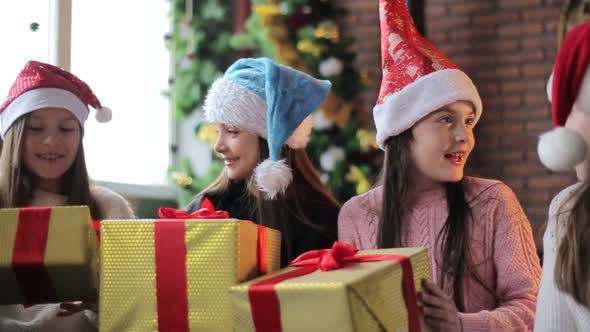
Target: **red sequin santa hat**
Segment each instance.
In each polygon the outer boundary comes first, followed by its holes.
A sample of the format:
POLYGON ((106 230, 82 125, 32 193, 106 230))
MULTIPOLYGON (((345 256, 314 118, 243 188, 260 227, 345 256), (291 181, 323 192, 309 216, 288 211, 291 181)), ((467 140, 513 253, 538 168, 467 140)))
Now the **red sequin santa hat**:
POLYGON ((439 50, 419 34, 414 24, 404 0, 380 0, 379 5, 381 28, 381 43, 383 76, 380 91, 376 105, 373 110, 373 114, 377 132, 376 140, 379 146, 384 150, 386 141, 390 136, 395 136, 412 127, 415 123, 428 114, 456 101, 467 101, 473 104, 477 122, 482 112, 482 105, 480 97, 476 88, 469 77, 463 72, 439 50))
POLYGON ((572 129, 563 127, 573 109, 585 112, 590 112, 590 22, 579 25, 571 30, 564 39, 556 58, 552 74, 548 82, 547 91, 549 100, 552 104, 552 112, 554 129, 547 133, 541 135, 538 146, 538 152, 541 162, 548 168, 555 171, 568 171, 585 160, 587 153, 587 146, 582 136, 572 129))
POLYGON ((36 110, 51 107, 68 109, 82 125, 88 117, 89 110, 87 104, 97 109, 96 118, 99 122, 108 122, 111 118, 111 112, 107 107, 102 107, 99 101, 87 84, 69 72, 59 67, 35 61, 29 61, 17 77, 9 92, 7 99, 0 107, 0 134, 3 139, 10 126, 20 117, 36 110))

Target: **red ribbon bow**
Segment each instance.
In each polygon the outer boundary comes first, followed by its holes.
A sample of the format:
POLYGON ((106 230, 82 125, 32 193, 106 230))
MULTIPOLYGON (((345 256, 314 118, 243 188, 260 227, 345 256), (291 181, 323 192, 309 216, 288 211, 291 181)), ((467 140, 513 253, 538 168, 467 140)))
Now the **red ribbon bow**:
POLYGON ((354 256, 358 251, 358 249, 351 245, 340 242, 335 242, 332 249, 323 249, 310 251, 302 254, 292 261, 289 265, 294 267, 313 266, 315 265, 320 271, 328 271, 338 269, 346 262, 363 262, 367 260, 362 260, 364 256, 354 256))
POLYGON ((191 213, 184 210, 180 210, 172 208, 167 207, 163 207, 159 208, 158 213, 159 218, 164 219, 225 219, 229 218, 229 214, 227 211, 219 210, 215 210, 213 206, 210 201, 206 200, 202 205, 200 209, 191 213), (207 201, 208 203, 211 206, 207 206, 207 201))
POLYGON ((402 287, 408 313, 409 331, 414 332, 420 331, 419 311, 417 301, 412 268, 410 260, 407 256, 384 254, 386 255, 356 255, 358 249, 351 245, 336 241, 331 249, 323 249, 311 251, 302 254, 292 261, 289 266, 300 268, 261 281, 250 286, 248 292, 256 332, 281 331, 280 304, 274 286, 282 281, 302 276, 318 270, 327 271, 338 269, 348 263, 374 262, 391 260, 399 262, 403 268, 402 287))

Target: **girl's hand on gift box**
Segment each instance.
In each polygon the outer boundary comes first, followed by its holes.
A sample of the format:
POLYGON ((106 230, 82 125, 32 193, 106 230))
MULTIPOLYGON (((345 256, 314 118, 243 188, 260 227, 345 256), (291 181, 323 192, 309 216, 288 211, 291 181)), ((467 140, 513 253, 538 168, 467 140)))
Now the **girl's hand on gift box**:
POLYGON ((433 329, 437 331, 462 331, 462 326, 458 315, 458 311, 453 300, 442 291, 438 286, 431 282, 423 280, 422 282, 423 290, 419 295, 419 299, 422 304, 422 311, 426 324, 433 329))
POLYGON ((84 301, 80 302, 68 302, 60 304, 60 310, 56 315, 61 317, 65 316, 69 316, 76 313, 86 310, 90 310, 98 314, 98 303, 95 301, 84 301))

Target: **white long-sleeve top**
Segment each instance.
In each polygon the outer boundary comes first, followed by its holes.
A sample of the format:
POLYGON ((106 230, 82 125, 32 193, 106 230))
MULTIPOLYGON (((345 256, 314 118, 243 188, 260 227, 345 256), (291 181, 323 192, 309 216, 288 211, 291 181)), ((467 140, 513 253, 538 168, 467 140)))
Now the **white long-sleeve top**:
POLYGON ((554 279, 554 273, 557 250, 565 232, 565 226, 568 221, 569 213, 575 202, 577 195, 583 187, 583 183, 576 183, 560 192, 552 201, 549 210, 549 221, 543 238, 544 250, 543 270, 537 304, 535 324, 535 331, 566 331, 570 332, 581 331, 590 331, 590 310, 576 302, 573 297, 559 290, 554 279))

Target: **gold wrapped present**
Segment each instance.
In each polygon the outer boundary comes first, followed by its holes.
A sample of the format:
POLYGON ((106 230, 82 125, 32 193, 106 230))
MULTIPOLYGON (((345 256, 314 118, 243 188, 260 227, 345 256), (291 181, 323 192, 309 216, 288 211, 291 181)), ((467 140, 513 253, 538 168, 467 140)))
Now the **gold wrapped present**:
POLYGON ((232 219, 194 220, 200 216, 186 214, 187 220, 138 220, 128 221, 106 220, 101 223, 101 243, 100 308, 99 323, 101 331, 231 331, 233 327, 231 316, 231 306, 228 292, 229 287, 253 278, 263 273, 278 270, 280 263, 280 233, 253 223, 232 219))
POLYGON ((421 290, 421 279, 431 279, 428 255, 425 248, 407 248, 361 251, 349 245, 336 242, 333 248, 309 252, 302 255, 290 264, 299 267, 289 267, 272 274, 232 287, 230 291, 233 311, 233 317, 236 331, 276 332, 281 331, 337 331, 341 332, 354 331, 424 331, 425 327, 420 316, 416 293, 421 290))
POLYGON ((0 304, 28 304, 83 300, 95 300, 97 296, 98 272, 98 242, 93 227, 88 207, 80 206, 78 207, 35 207, 16 209, 0 209, 0 304))

